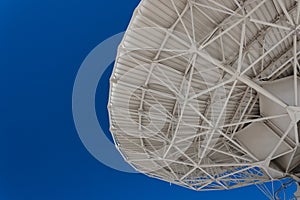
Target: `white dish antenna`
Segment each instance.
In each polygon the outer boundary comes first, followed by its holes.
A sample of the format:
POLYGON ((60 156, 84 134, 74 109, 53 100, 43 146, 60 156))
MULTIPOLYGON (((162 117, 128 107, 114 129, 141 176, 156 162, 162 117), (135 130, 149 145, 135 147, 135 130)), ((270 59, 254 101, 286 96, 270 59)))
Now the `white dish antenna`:
POLYGON ((143 0, 136 10, 120 47, 111 79, 111 84, 109 105, 111 129, 116 146, 126 160, 137 170, 150 176, 195 190, 217 190, 228 189, 290 177, 296 178, 300 176, 300 158, 298 126, 300 111, 299 49, 300 7, 297 1, 291 0, 143 0))

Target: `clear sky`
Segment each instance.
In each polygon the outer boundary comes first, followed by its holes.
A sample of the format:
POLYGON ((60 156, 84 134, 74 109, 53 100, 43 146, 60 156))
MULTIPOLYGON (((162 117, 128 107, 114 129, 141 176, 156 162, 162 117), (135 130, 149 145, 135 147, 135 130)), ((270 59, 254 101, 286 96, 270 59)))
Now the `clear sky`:
MULTIPOLYGON (((92 49, 105 39, 126 29, 134 9, 140 0, 112 0, 108 1, 90 0, 0 0, 0 9, 0 109, 0 200, 98 200, 107 199, 111 200, 132 199, 146 200, 155 199, 233 199, 266 199, 256 187, 248 187, 228 191, 206 192, 195 192, 138 174, 128 174, 111 169, 103 165, 89 154, 81 142, 76 132, 72 116, 72 89, 76 74, 83 60, 92 49)), ((96 97, 98 119, 109 137, 107 113, 106 109, 108 90, 108 81, 112 65, 101 79, 96 97)))

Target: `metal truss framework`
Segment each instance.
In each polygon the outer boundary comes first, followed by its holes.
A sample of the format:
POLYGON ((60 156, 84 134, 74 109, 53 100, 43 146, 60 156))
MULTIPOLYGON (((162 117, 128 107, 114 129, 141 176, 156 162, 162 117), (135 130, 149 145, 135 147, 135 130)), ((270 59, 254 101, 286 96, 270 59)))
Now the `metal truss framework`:
POLYGON ((110 112, 111 131, 117 147, 126 160, 137 170, 150 176, 195 190, 210 190, 227 189, 275 180, 290 176, 298 176, 300 159, 298 128, 297 124, 300 118, 300 94, 298 74, 300 67, 298 62, 299 56, 300 4, 293 0, 172 0, 143 0, 136 10, 119 50, 111 80, 110 98, 108 108, 110 112))

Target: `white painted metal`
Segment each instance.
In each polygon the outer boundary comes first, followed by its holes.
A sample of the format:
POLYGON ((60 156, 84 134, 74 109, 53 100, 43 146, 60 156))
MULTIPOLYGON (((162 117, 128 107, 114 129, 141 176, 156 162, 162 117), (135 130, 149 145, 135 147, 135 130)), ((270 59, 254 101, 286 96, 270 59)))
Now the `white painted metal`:
POLYGON ((126 161, 139 171, 153 177, 196 190, 204 190, 227 189, 275 180, 290 176, 300 176, 300 156, 298 126, 300 114, 299 48, 299 21, 300 5, 294 0, 143 0, 135 11, 120 47, 111 79, 110 98, 108 108, 110 112, 111 129, 116 145, 126 161))

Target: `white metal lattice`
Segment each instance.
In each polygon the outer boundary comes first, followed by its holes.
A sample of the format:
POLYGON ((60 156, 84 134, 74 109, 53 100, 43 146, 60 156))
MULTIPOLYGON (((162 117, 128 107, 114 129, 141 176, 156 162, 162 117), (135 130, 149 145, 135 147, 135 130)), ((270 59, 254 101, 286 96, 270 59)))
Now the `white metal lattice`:
POLYGON ((108 107, 110 112, 111 131, 117 147, 126 160, 137 170, 150 176, 195 190, 204 190, 227 189, 275 180, 294 175, 298 176, 300 159, 298 128, 297 124, 300 118, 299 63, 299 28, 300 4, 293 0, 143 0, 136 10, 120 47, 111 79, 110 98, 108 107))

